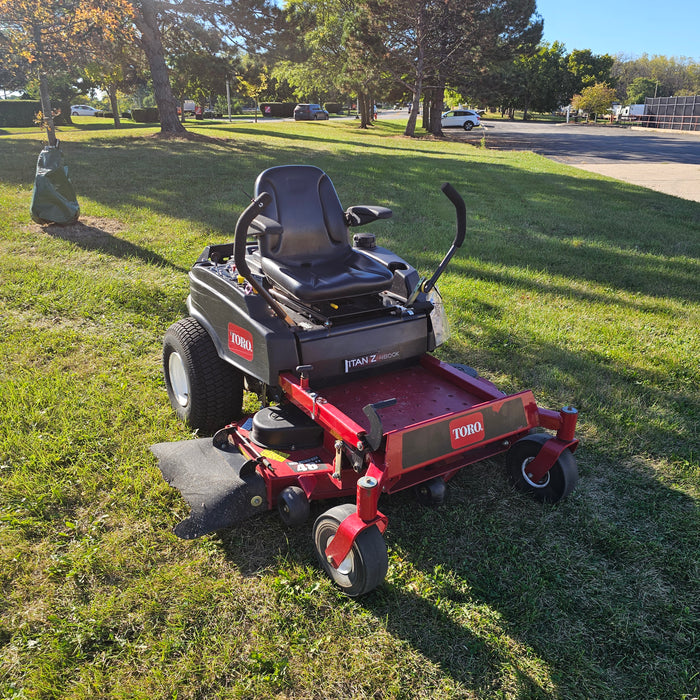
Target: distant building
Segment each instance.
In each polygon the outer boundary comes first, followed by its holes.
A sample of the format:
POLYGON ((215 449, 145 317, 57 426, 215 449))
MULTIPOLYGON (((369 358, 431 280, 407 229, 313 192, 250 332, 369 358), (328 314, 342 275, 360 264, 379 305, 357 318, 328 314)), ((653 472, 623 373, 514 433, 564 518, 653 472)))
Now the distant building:
POLYGON ((639 122, 644 126, 658 128, 691 131, 700 131, 700 96, 693 96, 645 98, 644 114, 639 122))

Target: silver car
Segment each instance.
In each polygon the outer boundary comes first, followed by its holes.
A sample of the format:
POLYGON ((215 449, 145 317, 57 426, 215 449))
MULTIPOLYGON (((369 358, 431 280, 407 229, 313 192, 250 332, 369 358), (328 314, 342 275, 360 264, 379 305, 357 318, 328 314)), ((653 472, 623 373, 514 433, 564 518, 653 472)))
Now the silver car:
POLYGON ((443 128, 454 127, 460 127, 467 131, 469 131, 476 126, 480 126, 480 118, 476 111, 467 109, 450 110, 442 114, 441 119, 441 125, 443 128))
POLYGON ((72 105, 70 109, 71 109, 71 116, 98 116, 101 114, 101 110, 96 109, 88 105, 72 105))

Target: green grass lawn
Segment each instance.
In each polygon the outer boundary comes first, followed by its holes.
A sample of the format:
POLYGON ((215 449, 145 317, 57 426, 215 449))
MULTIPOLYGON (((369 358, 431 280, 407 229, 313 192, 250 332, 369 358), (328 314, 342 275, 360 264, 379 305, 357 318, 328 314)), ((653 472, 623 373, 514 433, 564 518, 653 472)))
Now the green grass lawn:
MULTIPOLYGON (((166 142, 153 137, 154 127, 72 129, 59 134, 82 209, 83 226, 40 228, 28 216, 39 138, 36 133, 0 135, 0 641, 0 698, 424 698, 688 699, 700 695, 700 490, 698 426, 700 422, 700 206, 548 161, 533 154, 485 150, 450 141, 404 139, 398 123, 381 123, 363 133, 353 121, 324 123, 190 124, 190 129, 222 140, 166 142), (372 225, 378 239, 426 272, 434 268, 454 234, 454 213, 438 186, 447 179, 464 195, 468 211, 468 239, 439 284, 451 319, 452 339, 438 351, 443 359, 472 365, 507 392, 532 389, 543 407, 574 405, 580 410, 579 487, 565 503, 544 507, 510 489, 500 460, 465 468, 451 483, 448 502, 438 510, 418 508, 409 493, 382 500, 380 507, 388 517, 389 571, 385 585, 356 602, 339 593, 315 565, 310 524, 291 531, 272 513, 235 530, 193 541, 178 540, 170 530, 186 513, 186 505, 163 481, 148 445, 189 436, 168 405, 160 368, 161 336, 185 311, 189 267, 207 243, 230 241, 234 224, 261 169, 284 163, 315 164, 330 173, 344 205, 374 203, 392 207, 395 217, 372 225)), ((313 503, 312 520, 330 504, 313 503)))

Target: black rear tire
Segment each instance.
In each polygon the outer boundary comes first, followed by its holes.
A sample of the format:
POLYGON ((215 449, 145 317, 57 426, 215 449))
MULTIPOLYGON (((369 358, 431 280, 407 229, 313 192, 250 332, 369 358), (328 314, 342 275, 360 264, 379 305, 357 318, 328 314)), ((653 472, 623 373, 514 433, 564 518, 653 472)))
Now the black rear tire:
POLYGON ((241 372, 218 356, 215 345, 207 332, 195 319, 188 317, 174 324, 166 331, 163 342, 163 367, 165 382, 170 402, 179 418, 191 428, 203 434, 211 434, 228 423, 239 418, 241 414, 243 395, 243 376, 241 372))
POLYGON ((466 121, 463 126, 464 130, 467 131, 471 131, 474 125, 473 124, 471 121, 466 121))

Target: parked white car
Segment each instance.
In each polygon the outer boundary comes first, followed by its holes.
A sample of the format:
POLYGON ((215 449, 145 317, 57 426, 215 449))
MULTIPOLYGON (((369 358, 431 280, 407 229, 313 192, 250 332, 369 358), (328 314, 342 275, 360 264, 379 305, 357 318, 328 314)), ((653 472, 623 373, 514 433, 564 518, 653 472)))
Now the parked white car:
POLYGON ((98 116, 101 114, 101 110, 96 109, 88 105, 71 105, 71 116, 98 116))
POLYGON ((443 128, 456 127, 460 127, 468 131, 475 127, 480 125, 480 118, 476 111, 467 109, 450 110, 442 114, 441 119, 441 125, 443 128))

